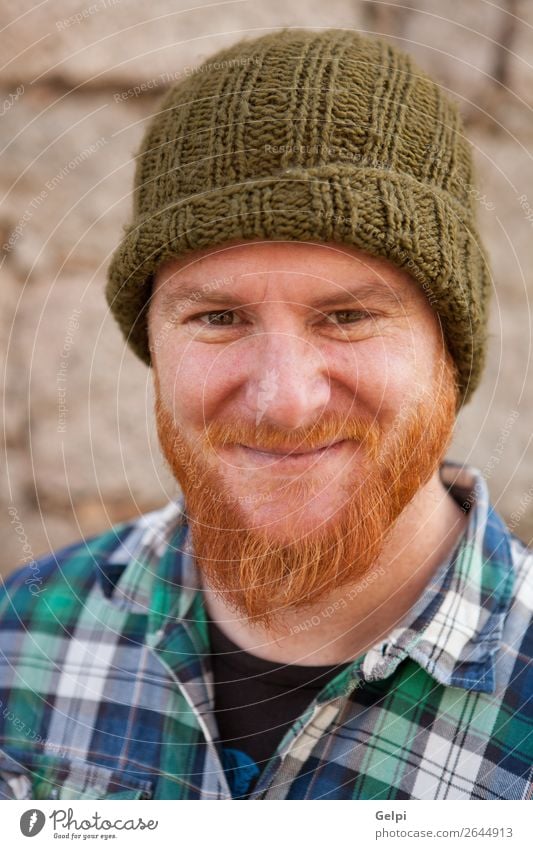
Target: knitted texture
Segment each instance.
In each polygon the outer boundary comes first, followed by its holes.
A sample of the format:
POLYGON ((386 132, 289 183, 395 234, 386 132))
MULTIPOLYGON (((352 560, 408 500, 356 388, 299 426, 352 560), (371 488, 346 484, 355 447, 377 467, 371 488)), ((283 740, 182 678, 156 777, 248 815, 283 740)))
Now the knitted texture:
POLYGON ((132 220, 110 262, 106 298, 130 346, 145 363, 151 364, 146 321, 155 270, 162 262, 194 250, 237 240, 289 240, 344 243, 388 259, 408 271, 425 293, 440 318, 445 340, 458 368, 459 408, 478 385, 485 359, 490 273, 475 226, 471 153, 455 103, 407 55, 383 41, 336 28, 321 32, 285 29, 254 40, 243 41, 212 56, 207 64, 173 85, 162 100, 147 129, 137 157, 132 220))

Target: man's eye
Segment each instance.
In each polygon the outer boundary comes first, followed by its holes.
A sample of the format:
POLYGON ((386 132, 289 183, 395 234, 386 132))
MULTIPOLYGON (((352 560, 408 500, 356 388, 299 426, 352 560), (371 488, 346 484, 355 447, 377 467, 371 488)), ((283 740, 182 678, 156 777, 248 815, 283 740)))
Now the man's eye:
POLYGON ((197 321, 208 326, 232 326, 232 321, 223 321, 226 319, 232 319, 236 313, 228 309, 227 311, 214 311, 194 316, 190 319, 193 321, 197 321), (221 322, 210 320, 214 316, 223 319, 221 322), (202 320, 207 317, 207 322, 202 320))
POLYGON ((358 322, 362 320, 370 317, 370 313, 365 312, 360 310, 338 310, 331 314, 340 318, 340 322, 335 322, 333 323, 348 324, 358 322))

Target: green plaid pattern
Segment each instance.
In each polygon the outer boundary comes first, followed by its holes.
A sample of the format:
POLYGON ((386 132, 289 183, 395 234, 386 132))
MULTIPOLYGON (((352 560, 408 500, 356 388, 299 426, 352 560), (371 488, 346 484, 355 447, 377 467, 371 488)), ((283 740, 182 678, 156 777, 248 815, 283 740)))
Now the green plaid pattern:
MULTIPOLYGON (((0 594, 0 799, 232 799, 213 713, 213 689, 208 628, 182 497, 166 507, 57 552, 11 574, 0 594)), ((470 505, 468 530, 406 617, 388 636, 329 682, 285 735, 271 759, 264 764, 251 799, 525 799, 533 796, 533 554, 507 529, 490 504, 486 483, 476 469, 445 462, 440 475, 459 503, 470 505)))

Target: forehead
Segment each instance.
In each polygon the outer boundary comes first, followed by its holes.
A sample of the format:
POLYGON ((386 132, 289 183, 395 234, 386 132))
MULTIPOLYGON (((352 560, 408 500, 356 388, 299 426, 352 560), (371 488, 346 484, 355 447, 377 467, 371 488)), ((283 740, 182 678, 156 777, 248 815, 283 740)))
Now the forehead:
POLYGON ((323 296, 352 291, 355 284, 366 295, 388 293, 395 296, 397 301, 406 299, 428 303, 421 287, 405 269, 399 268, 383 257, 375 257, 354 247, 331 243, 280 242, 238 242, 226 246, 199 251, 168 260, 160 266, 154 278, 153 298, 159 299, 164 291, 191 299, 209 295, 229 293, 252 296, 267 291, 283 300, 287 297, 309 301, 315 296, 323 296))

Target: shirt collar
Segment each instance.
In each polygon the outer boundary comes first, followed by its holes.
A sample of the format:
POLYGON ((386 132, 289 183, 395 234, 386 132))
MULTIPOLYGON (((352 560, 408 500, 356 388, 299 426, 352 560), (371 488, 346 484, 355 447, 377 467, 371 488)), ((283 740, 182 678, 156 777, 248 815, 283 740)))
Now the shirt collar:
POLYGON ((441 684, 485 692, 495 692, 494 657, 501 642, 503 627, 511 599, 514 580, 512 557, 508 530, 491 505, 487 484, 477 468, 446 462, 440 468, 441 479, 456 500, 469 513, 469 521, 465 532, 455 549, 441 565, 418 600, 398 627, 383 641, 368 651, 361 667, 365 680, 377 680, 388 677, 407 656, 415 661, 441 684))
MULTIPOLYGON (((441 684, 485 692, 495 691, 494 656, 498 648, 513 589, 513 565, 508 531, 490 504, 487 485, 478 469, 446 461, 440 468, 441 479, 455 499, 470 514, 466 531, 453 552, 437 570, 425 590, 400 624, 387 637, 368 651, 361 662, 355 662, 352 675, 362 676, 367 681, 381 680, 390 676, 401 662, 409 656, 441 684)), ((195 565, 183 495, 164 508, 142 516, 119 544, 108 560, 111 568, 122 562, 126 565, 113 594, 113 604, 148 614, 148 640, 155 646, 168 642, 169 634, 179 623, 184 655, 187 647, 202 655, 209 652, 208 632, 199 574, 195 565)), ((340 674, 345 682, 348 670, 340 674)))

